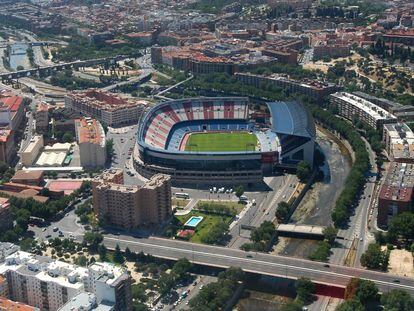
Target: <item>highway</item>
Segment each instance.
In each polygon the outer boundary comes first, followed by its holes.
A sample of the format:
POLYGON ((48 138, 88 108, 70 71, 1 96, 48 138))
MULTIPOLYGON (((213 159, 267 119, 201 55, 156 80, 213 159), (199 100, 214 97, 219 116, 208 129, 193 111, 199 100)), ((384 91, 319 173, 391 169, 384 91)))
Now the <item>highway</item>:
POLYGON ((307 277, 316 282, 336 286, 345 286, 352 277, 362 278, 374 281, 382 292, 386 292, 393 289, 400 289, 408 291, 412 295, 414 295, 414 279, 405 277, 394 276, 389 274, 367 270, 336 265, 328 265, 324 263, 289 257, 278 256, 261 253, 247 253, 243 251, 225 247, 211 246, 166 239, 156 238, 148 238, 138 239, 133 237, 106 235, 103 242, 108 248, 115 248, 118 243, 122 250, 128 247, 132 251, 138 252, 142 251, 157 257, 169 259, 177 259, 185 257, 194 263, 208 266, 226 268, 232 266, 237 266, 248 272, 294 279, 302 277, 307 277))

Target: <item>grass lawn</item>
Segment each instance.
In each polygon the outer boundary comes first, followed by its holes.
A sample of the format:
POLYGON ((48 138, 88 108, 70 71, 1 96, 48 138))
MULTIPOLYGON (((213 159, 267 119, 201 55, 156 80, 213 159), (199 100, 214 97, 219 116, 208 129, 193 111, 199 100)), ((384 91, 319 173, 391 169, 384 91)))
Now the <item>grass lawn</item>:
POLYGON ((189 204, 191 200, 186 199, 182 199, 172 198, 172 205, 178 208, 184 208, 189 204))
POLYGON ((226 223, 230 223, 232 217, 228 216, 222 216, 202 213, 202 212, 191 211, 189 214, 175 217, 179 220, 182 225, 191 217, 194 216, 202 216, 203 218, 202 222, 198 225, 196 229, 196 233, 194 235, 190 240, 191 242, 200 243, 203 236, 209 233, 210 228, 214 225, 221 220, 225 222, 226 223))
POLYGON ((186 144, 185 151, 208 151, 212 152, 217 151, 254 151, 257 145, 257 140, 256 135, 245 132, 229 132, 225 133, 197 133, 191 134, 186 144))
POLYGON ((243 209, 246 206, 236 201, 230 201, 212 200, 214 201, 208 200, 201 200, 199 201, 198 201, 195 208, 201 208, 203 204, 214 205, 221 205, 226 207, 235 212, 235 214, 239 214, 243 209))

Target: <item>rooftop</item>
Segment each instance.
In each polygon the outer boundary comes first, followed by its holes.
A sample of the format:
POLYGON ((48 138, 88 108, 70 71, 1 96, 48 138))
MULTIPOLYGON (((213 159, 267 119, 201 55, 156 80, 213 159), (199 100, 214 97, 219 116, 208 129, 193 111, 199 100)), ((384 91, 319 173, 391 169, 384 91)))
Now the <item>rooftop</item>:
POLYGON ((302 104, 295 102, 272 102, 267 104, 271 114, 272 131, 279 134, 283 134, 292 135, 310 138, 315 136, 315 127, 313 119, 310 114, 302 104))
POLYGON ((7 129, 0 129, 0 142, 7 142, 7 141, 9 138, 12 132, 11 130, 7 129))
POLYGON ((43 176, 43 171, 36 171, 22 170, 17 170, 12 178, 12 180, 20 180, 24 179, 29 180, 36 179, 41 179, 43 176))
POLYGON ((410 202, 412 198, 414 183, 414 164, 392 162, 387 173, 384 183, 381 188, 379 197, 382 199, 397 201, 401 201, 410 202))
POLYGON ((67 95, 71 99, 75 100, 102 110, 111 111, 115 111, 134 107, 142 105, 142 106, 146 106, 146 102, 141 100, 137 100, 132 98, 122 97, 120 95, 99 90, 94 89, 90 89, 86 91, 73 92, 67 95))
POLYGON ((98 144, 104 146, 105 144, 105 133, 103 128, 101 124, 97 120, 88 117, 84 118, 75 120, 75 125, 78 142, 80 144, 85 143, 89 143, 98 144))
POLYGON ((376 120, 395 119, 395 116, 388 112, 384 109, 378 106, 367 100, 357 96, 350 93, 342 92, 338 92, 330 95, 342 100, 354 106, 368 114, 376 120))

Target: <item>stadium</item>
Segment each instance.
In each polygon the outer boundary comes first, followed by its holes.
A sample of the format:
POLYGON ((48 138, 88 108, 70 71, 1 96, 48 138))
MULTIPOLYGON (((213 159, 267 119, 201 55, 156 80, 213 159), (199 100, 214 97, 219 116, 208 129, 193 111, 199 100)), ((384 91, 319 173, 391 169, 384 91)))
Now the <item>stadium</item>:
POLYGON ((262 182, 265 175, 270 174, 278 167, 293 167, 302 160, 313 162, 315 135, 315 127, 312 117, 300 103, 292 102, 277 102, 267 103, 270 112, 259 118, 249 109, 249 99, 242 97, 198 98, 174 100, 157 104, 148 111, 139 122, 136 145, 133 157, 134 166, 138 173, 147 178, 157 173, 169 174, 174 182, 197 184, 225 184, 236 185, 262 182))

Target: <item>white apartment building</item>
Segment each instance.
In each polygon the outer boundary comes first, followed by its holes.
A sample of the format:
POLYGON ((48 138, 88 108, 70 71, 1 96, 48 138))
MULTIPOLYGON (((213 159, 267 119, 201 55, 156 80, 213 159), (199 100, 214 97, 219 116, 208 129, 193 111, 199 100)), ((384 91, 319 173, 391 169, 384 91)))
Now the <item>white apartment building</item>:
POLYGON ((77 295, 84 292, 93 293, 96 297, 97 304, 103 303, 113 305, 113 310, 120 311, 128 311, 132 309, 131 302, 130 277, 124 268, 113 265, 109 263, 95 263, 86 268, 56 260, 43 256, 34 255, 30 253, 17 251, 12 254, 8 255, 0 265, 0 274, 6 278, 9 285, 9 298, 15 301, 21 302, 38 308, 41 310, 56 311, 77 295))
POLYGON ((364 99, 353 94, 344 92, 338 92, 330 95, 330 103, 331 107, 336 107, 339 115, 353 122, 356 119, 374 128, 378 129, 382 131, 383 124, 392 123, 397 123, 397 118, 393 115, 382 108, 376 105, 371 102, 364 99))

